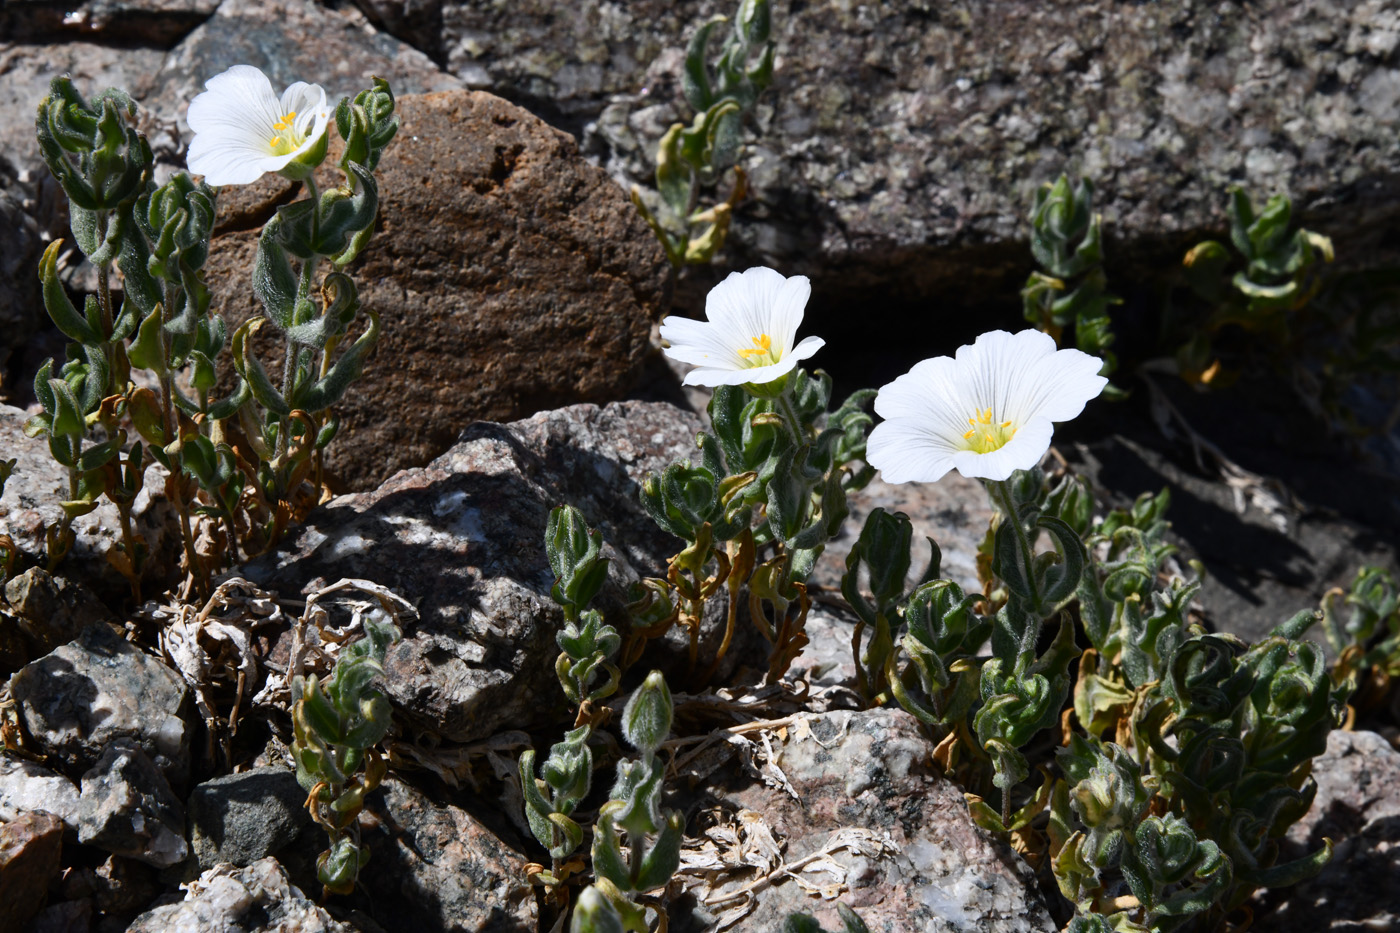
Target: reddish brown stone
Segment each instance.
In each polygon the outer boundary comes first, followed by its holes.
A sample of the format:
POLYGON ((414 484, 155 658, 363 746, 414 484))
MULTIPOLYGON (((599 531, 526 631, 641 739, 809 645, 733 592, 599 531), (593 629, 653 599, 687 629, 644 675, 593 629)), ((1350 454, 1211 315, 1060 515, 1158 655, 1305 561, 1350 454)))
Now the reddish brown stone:
MULTIPOLYGON (((328 466, 348 489, 370 489, 402 467, 422 465, 451 446, 462 428, 479 419, 505 421, 569 403, 618 399, 633 384, 648 349, 651 323, 662 311, 668 269, 659 247, 620 187, 582 159, 572 138, 504 100, 483 93, 448 91, 399 99, 402 129, 379 165, 380 229, 351 271, 365 308, 380 314, 384 335, 364 374, 338 407, 343 420, 341 440, 329 449, 328 466)), ((232 326, 261 310, 248 285, 258 231, 249 230, 218 237, 207 266, 215 303, 232 326)), ((270 372, 280 372, 280 349, 266 343, 264 362, 270 372)))
POLYGON ((0 930, 19 930, 43 905, 49 883, 59 872, 64 824, 60 819, 46 812, 33 811, 0 826, 0 930))

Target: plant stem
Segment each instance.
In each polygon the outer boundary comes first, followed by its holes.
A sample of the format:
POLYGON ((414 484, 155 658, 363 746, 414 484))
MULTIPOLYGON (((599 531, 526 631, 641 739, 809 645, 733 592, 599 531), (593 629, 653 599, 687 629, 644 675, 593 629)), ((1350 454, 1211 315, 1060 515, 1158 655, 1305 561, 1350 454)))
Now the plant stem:
POLYGON ((1000 504, 1004 510, 1005 517, 1013 527, 1024 568, 1032 606, 1037 607, 1034 611, 1039 614, 1040 599, 1034 575, 1033 552, 1030 539, 1017 513, 1013 496, 1006 480, 997 480, 989 484, 994 491, 993 497, 1000 496, 1000 504))
MULTIPOLYGON (((189 513, 183 490, 183 472, 180 460, 181 456, 178 452, 170 456, 171 474, 167 486, 170 492, 171 501, 180 519, 183 543, 186 559, 201 597, 209 595, 209 587, 207 578, 197 556, 189 513)), ((163 417, 166 434, 167 445, 178 445, 180 440, 178 416, 173 402, 174 394, 173 376, 169 367, 169 349, 167 332, 163 325, 159 331, 161 340, 162 370, 159 379, 163 417)), ((165 300, 161 305, 162 325, 169 322, 171 304, 176 296, 173 286, 166 285, 165 300)))
MULTIPOLYGON (((310 295, 316 272, 319 256, 313 254, 302 266, 293 316, 293 325, 304 323, 300 313, 304 302, 310 302, 310 295)), ((281 390, 283 399, 288 399, 292 389, 300 354, 299 346, 288 336, 285 346, 284 369, 281 390)), ((280 458, 289 449, 290 417, 282 417, 280 421, 277 443, 276 456, 280 458)))

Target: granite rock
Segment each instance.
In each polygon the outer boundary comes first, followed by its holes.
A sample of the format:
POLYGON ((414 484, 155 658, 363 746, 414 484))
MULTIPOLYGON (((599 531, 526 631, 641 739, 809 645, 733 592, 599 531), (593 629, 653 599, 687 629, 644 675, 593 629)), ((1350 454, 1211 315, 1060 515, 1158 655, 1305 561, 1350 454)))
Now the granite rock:
POLYGON ((187 808, 190 844, 202 872, 221 862, 243 868, 269 855, 274 855, 306 834, 318 832, 305 807, 306 794, 290 770, 274 766, 264 766, 244 772, 220 776, 197 786, 190 795, 187 808))
POLYGON ((353 926, 336 920, 289 882, 285 872, 275 859, 267 857, 245 868, 219 865, 203 873, 198 880, 187 885, 184 899, 178 903, 159 906, 137 917, 128 929, 128 933, 166 933, 173 930, 182 933, 340 933, 358 933, 353 926))
POLYGON ((419 619, 386 656, 386 689, 399 714, 410 724, 458 742, 484 738, 502 729, 554 723, 563 703, 552 664, 559 651, 553 637, 563 617, 548 595, 553 582, 542 544, 548 513, 556 504, 573 503, 603 535, 611 582, 599 599, 606 617, 625 631, 621 602, 627 584, 642 575, 660 575, 678 542, 657 528, 637 500, 640 480, 691 450, 699 419, 663 403, 621 402, 606 406, 576 405, 505 425, 482 423, 467 429, 456 446, 425 468, 402 471, 372 492, 343 496, 312 513, 304 525, 290 532, 277 550, 242 567, 243 576, 286 595, 352 576, 386 585, 418 606, 419 619))
POLYGON ((29 760, 0 753, 0 822, 21 819, 27 814, 41 811, 49 813, 60 819, 71 832, 76 833, 79 804, 79 789, 70 779, 29 760))
POLYGON ((60 818, 45 812, 33 812, 0 825, 0 929, 17 930, 43 906, 49 884, 59 873, 64 825, 60 818))
POLYGON ((696 920, 744 930, 777 930, 794 910, 813 914, 827 929, 840 929, 834 905, 838 899, 855 909, 872 930, 975 931, 1052 931, 1057 928, 1040 899, 1032 870, 1007 846, 974 824, 959 788, 937 776, 930 762, 933 749, 913 717, 897 709, 798 715, 778 729, 753 738, 752 764, 740 765, 741 755, 713 773, 692 774, 683 767, 676 784, 692 776, 703 788, 686 811, 703 813, 702 825, 690 827, 682 863, 688 892, 697 898, 696 920))
POLYGON ((1335 843, 1333 857, 1318 876, 1293 888, 1257 895, 1260 928, 1286 933, 1357 933, 1395 928, 1400 922, 1400 893, 1393 881, 1400 873, 1400 753, 1377 733, 1336 731, 1329 733, 1327 751, 1312 762, 1312 774, 1319 788, 1310 813, 1290 828, 1283 844, 1281 859, 1300 857, 1319 848, 1326 837, 1335 843))
POLYGON ((80 841, 114 854, 136 859, 159 868, 168 868, 185 860, 189 850, 184 835, 184 809, 163 774, 139 746, 127 741, 118 741, 109 745, 92 769, 82 776, 77 820, 80 841))
MULTIPOLYGON (((46 563, 46 529, 61 520, 60 502, 68 496, 68 471, 51 458, 46 439, 26 437, 22 431, 28 412, 0 404, 0 449, 18 461, 0 499, 0 533, 9 535, 28 564, 46 563)), ((99 597, 115 603, 131 595, 130 583, 107 558, 123 539, 118 509, 103 497, 95 511, 74 520, 75 541, 60 567, 62 574, 81 581, 99 597)), ((177 518, 165 494, 166 471, 154 463, 146 471, 145 482, 132 507, 133 533, 144 538, 148 552, 142 580, 157 591, 176 582, 181 556, 180 532, 177 518)))
MULTIPOLYGON (((601 172, 582 160, 573 141, 527 112, 485 93, 449 92, 400 99, 401 131, 377 169, 381 206, 377 236, 350 270, 364 306, 379 313, 383 329, 379 345, 361 377, 337 407, 344 439, 327 450, 327 467, 348 489, 369 490, 401 468, 422 465, 451 446, 460 430, 477 418, 504 421, 578 401, 603 402, 622 397, 634 382, 649 351, 651 326, 662 310, 667 267, 661 251, 623 193, 601 172)), ((262 310, 245 282, 255 255, 256 229, 216 237, 207 268, 214 299, 233 326, 262 310)), ((257 346, 270 367, 280 366, 281 350, 267 328, 257 346)))
MULTIPOLYGON (((1400 23, 1388 0, 1118 3, 1113 0, 970 0, 876 4, 774 0, 775 84, 757 108, 749 166, 755 196, 732 234, 734 266, 765 262, 817 277, 829 315, 848 302, 865 307, 875 286, 889 305, 922 311, 936 301, 925 327, 948 326, 947 310, 983 304, 990 294, 1012 300, 1028 269, 1025 216, 1036 186, 1068 169, 1095 180, 1107 229, 1132 252, 1177 259, 1195 231, 1222 226, 1226 186, 1292 191, 1309 222, 1336 236, 1341 255, 1370 262, 1389 250, 1383 235, 1400 209, 1400 145, 1391 126, 1400 91, 1400 23)), ((450 71, 575 129, 586 126, 586 148, 623 181, 650 182, 652 149, 666 125, 686 117, 678 87, 682 52, 695 25, 735 6, 728 0, 492 4, 443 0, 441 53, 450 71)))
POLYGON ((4 588, 5 599, 17 619, 17 624, 29 640, 35 655, 43 655, 76 638, 90 625, 117 622, 116 618, 84 585, 63 577, 56 577, 36 566, 7 581, 4 588))
POLYGON ((106 625, 88 627, 79 638, 21 669, 10 680, 9 689, 18 706, 25 727, 41 751, 58 759, 69 774, 75 777, 97 764, 114 741, 125 738, 140 746, 172 783, 180 786, 189 776, 190 741, 186 684, 169 667, 139 650, 106 625))
POLYGON ((525 859, 464 810, 432 798, 396 777, 389 777, 366 805, 379 828, 366 831, 361 839, 371 848, 372 866, 360 876, 359 884, 374 906, 374 913, 388 932, 450 930, 511 931, 535 929, 538 917, 535 894, 524 876, 525 859))

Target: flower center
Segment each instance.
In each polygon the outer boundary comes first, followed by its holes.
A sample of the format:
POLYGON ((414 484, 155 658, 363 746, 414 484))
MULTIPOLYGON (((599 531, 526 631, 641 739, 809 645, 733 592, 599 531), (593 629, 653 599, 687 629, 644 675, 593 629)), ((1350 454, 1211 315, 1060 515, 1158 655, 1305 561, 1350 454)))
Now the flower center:
POLYGON ((983 454, 997 450, 1006 445, 1014 436, 1017 430, 1009 420, 998 423, 994 422, 991 407, 979 412, 974 410, 974 416, 967 419, 971 427, 963 436, 969 450, 983 454))
POLYGON ((773 351, 771 338, 766 334, 762 334, 758 337, 752 338, 754 348, 746 348, 738 350, 739 356, 744 359, 745 363, 751 367, 770 365, 778 362, 776 355, 773 351))
POLYGON ((300 144, 299 134, 295 130, 296 111, 290 111, 273 124, 273 129, 280 132, 269 140, 269 148, 277 155, 283 155, 296 149, 300 144))

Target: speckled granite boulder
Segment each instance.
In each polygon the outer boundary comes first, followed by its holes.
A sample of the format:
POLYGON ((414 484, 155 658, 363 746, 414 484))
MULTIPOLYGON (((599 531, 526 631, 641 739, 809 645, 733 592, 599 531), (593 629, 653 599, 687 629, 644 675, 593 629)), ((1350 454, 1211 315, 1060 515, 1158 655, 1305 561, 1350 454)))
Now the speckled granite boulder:
MULTIPOLYGON (((756 197, 733 232, 737 267, 762 259, 813 275, 830 310, 866 302, 870 286, 882 286, 889 302, 961 308, 983 302, 989 290, 1012 301, 1028 269, 1025 216, 1035 186, 1065 170, 1087 173, 1098 185, 1116 267, 1122 267, 1121 241, 1175 257, 1192 231, 1222 223, 1225 187, 1239 182, 1261 192, 1292 190, 1313 222, 1336 235, 1344 257, 1377 244, 1400 210, 1400 142, 1392 128, 1400 90, 1400 21, 1390 0, 1266 0, 1262 2, 1069 0, 909 0, 897 3, 773 0, 777 61, 774 85, 758 109, 751 179, 756 197)), ((622 179, 646 181, 655 140, 678 115, 680 62, 690 32, 713 13, 732 14, 734 0, 661 0, 493 3, 429 0, 413 5, 419 20, 441 15, 441 45, 429 50, 472 86, 487 87, 577 130, 589 124, 585 147, 622 179)), ((402 0, 359 0, 364 7, 410 9, 402 0)))
POLYGON ((456 446, 425 468, 402 471, 371 493, 346 495, 311 514, 305 525, 291 531, 278 550, 243 567, 243 576, 285 594, 355 576, 388 586, 417 606, 420 618, 388 653, 386 686, 398 713, 414 726, 460 742, 484 738, 502 729, 555 724, 564 703, 553 668, 558 649, 554 637, 563 617, 548 595, 553 579, 542 545, 548 513, 556 505, 572 503, 603 533, 612 582, 601 595, 604 612, 621 627, 621 596, 629 580, 662 573, 677 541, 658 529, 641 507, 637 494, 642 477, 692 450, 699 418, 663 403, 622 402, 605 406, 575 405, 509 424, 478 423, 465 431, 456 446))
POLYGON ((1257 927, 1280 933, 1359 933, 1396 929, 1400 922, 1400 888, 1395 883, 1400 874, 1400 753, 1381 736, 1370 732, 1337 731, 1330 732, 1326 752, 1313 761, 1312 772, 1319 788, 1311 811, 1289 830, 1284 845, 1284 858, 1298 857, 1321 847, 1324 836, 1336 844, 1332 859, 1319 875, 1293 889, 1262 893, 1255 899, 1267 906, 1256 906, 1257 927))
POLYGON ((173 670, 120 637, 109 625, 95 625, 86 629, 79 638, 21 669, 10 680, 9 687, 25 727, 39 751, 54 757, 75 778, 95 765, 115 740, 130 740, 140 747, 173 784, 180 785, 189 777, 190 741, 186 684, 173 670))
POLYGON ((834 906, 837 899, 856 909, 871 930, 928 931, 932 933, 1026 933, 1057 929, 1035 890, 1034 873, 1012 850, 973 823, 960 790, 932 771, 932 748, 913 717, 898 709, 799 715, 760 737, 749 735, 757 761, 738 755, 716 772, 712 758, 701 775, 683 767, 677 785, 692 777, 704 787, 688 811, 704 813, 703 825, 691 828, 682 862, 688 892, 700 901, 696 916, 735 930, 779 930, 791 911, 811 912, 829 929, 841 929, 834 906))
POLYGON ((392 776, 366 806, 377 822, 377 829, 364 832, 363 841, 370 846, 373 865, 360 876, 360 883, 387 933, 418 931, 535 931, 538 917, 535 893, 524 874, 526 859, 465 811, 426 794, 392 776))
POLYGON ((182 862, 188 854, 188 845, 184 837, 184 808, 162 773, 141 748, 128 740, 120 740, 108 746, 94 767, 83 776, 77 817, 79 841, 111 853, 136 859, 159 868, 167 868, 182 862))

